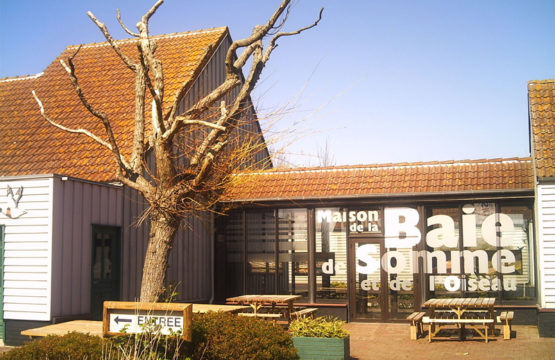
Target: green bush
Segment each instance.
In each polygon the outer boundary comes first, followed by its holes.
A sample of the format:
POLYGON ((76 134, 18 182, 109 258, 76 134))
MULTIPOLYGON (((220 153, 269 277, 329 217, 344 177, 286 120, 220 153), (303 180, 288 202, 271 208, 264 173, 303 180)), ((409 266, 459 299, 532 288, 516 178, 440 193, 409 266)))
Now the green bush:
POLYGON ((335 318, 327 317, 319 317, 314 319, 305 317, 293 321, 288 329, 293 337, 308 337, 331 338, 344 338, 349 336, 349 333, 343 328, 344 322, 335 318))
POLYGON ((103 349, 105 345, 105 341, 100 337, 73 332, 63 336, 48 336, 37 340, 31 341, 20 347, 17 347, 3 354, 0 359, 5 360, 57 360, 80 359, 96 360, 103 358, 103 349))
POLYGON ((211 312, 204 314, 195 314, 193 318, 193 330, 192 359, 216 359, 220 360, 233 359, 250 359, 265 360, 296 359, 297 355, 290 335, 279 326, 274 326, 268 321, 247 317, 242 317, 226 313, 211 312))
POLYGON ((192 323, 193 337, 192 343, 185 343, 179 338, 147 333, 121 336, 105 339, 79 333, 71 333, 64 336, 50 336, 27 343, 23 346, 15 348, 1 356, 0 360, 75 360, 79 359, 96 360, 152 360, 185 359, 222 360, 231 359, 281 360, 298 359, 290 334, 280 327, 263 320, 247 317, 241 317, 227 313, 218 313, 212 312, 205 314, 194 314, 192 323))

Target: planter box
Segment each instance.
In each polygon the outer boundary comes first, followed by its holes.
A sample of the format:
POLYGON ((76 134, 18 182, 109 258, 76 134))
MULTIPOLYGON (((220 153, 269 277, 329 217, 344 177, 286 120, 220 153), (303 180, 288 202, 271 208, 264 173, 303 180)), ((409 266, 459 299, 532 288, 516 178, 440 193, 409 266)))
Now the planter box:
POLYGON ((325 338, 303 337, 293 337, 293 342, 298 354, 300 360, 348 360, 350 357, 350 344, 349 337, 343 338, 325 338))

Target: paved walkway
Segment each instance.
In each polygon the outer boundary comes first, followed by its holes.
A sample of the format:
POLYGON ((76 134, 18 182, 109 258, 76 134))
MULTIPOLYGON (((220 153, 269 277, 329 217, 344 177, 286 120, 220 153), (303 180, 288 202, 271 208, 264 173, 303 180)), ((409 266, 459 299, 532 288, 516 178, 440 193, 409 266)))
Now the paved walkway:
POLYGON ((555 338, 540 338, 536 326, 513 325, 513 339, 504 341, 502 335, 494 337, 486 344, 479 336, 473 337, 468 329, 466 341, 459 341, 457 337, 439 339, 429 343, 427 338, 421 338, 415 341, 409 339, 409 323, 403 324, 365 323, 349 323, 345 325, 351 334, 350 339, 351 359, 355 360, 378 359, 407 359, 416 360, 455 359, 467 360, 476 359, 485 360, 514 359, 555 360, 555 338))

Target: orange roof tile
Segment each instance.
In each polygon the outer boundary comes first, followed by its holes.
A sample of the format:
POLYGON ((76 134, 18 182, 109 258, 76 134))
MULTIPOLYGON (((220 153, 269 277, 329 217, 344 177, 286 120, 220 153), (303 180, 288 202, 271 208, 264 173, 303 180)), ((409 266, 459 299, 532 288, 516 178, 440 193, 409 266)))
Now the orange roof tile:
POLYGON ((234 185, 225 197, 229 201, 293 200, 331 198, 337 197, 386 196, 408 194, 434 194, 448 192, 485 192, 514 190, 521 191, 533 191, 534 179, 531 158, 511 158, 509 159, 493 159, 410 163, 313 168, 274 169, 262 172, 238 174, 234 185))
POLYGON ((536 81, 528 81, 529 103, 529 109, 532 141, 533 155, 535 166, 536 176, 540 178, 551 177, 555 177, 555 79, 536 81))
MULTIPOLYGON (((70 134, 56 128, 41 117, 38 105, 30 93, 34 89, 44 105, 47 115, 64 126, 85 128, 105 139, 105 133, 99 121, 90 115, 81 103, 59 61, 74 54, 79 46, 69 46, 42 73, 34 76, 0 79, 0 134, 2 141, 0 148, 0 176, 10 176, 44 174, 56 174, 72 176, 95 181, 114 181, 114 166, 111 153, 84 135, 70 134)), ((133 135, 134 93, 134 75, 123 64, 107 43, 94 43, 82 46, 74 60, 76 73, 85 94, 94 107, 108 114, 117 139, 124 151, 133 135)), ((196 76, 208 57, 227 34, 228 30, 224 27, 198 31, 156 36, 157 46, 156 54, 163 64, 165 83, 165 106, 167 111, 172 104, 177 89, 187 80, 196 76)), ((117 41, 128 57, 137 53, 135 39, 117 41)))

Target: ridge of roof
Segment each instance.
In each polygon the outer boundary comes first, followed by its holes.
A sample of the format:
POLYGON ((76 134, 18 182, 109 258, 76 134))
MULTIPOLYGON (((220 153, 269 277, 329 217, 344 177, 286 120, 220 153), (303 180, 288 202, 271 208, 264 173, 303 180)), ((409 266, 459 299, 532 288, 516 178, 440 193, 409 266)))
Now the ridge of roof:
POLYGON ((546 79, 542 80, 532 80, 528 81, 529 86, 530 85, 538 83, 540 84, 545 83, 555 83, 555 79, 546 79))
POLYGON ((456 160, 434 161, 427 162, 397 163, 371 164, 365 165, 350 165, 323 167, 292 168, 282 169, 272 169, 263 171, 240 173, 234 174, 238 176, 267 175, 271 175, 299 173, 316 173, 343 171, 354 171, 378 169, 385 170, 407 168, 423 168, 430 167, 453 166, 483 165, 488 164, 528 163, 532 162, 531 157, 514 157, 510 158, 494 158, 490 159, 464 160, 456 160))
POLYGON ((0 78, 0 82, 6 82, 19 81, 26 80, 35 79, 43 75, 44 73, 45 72, 40 72, 40 73, 29 75, 16 76, 10 77, 0 78))
MULTIPOLYGON (((228 30, 227 26, 223 26, 225 27, 220 27, 204 29, 199 30, 182 32, 150 36, 151 39, 170 39, 180 37, 193 36, 202 34, 206 34, 216 32, 224 32, 228 30)), ((102 42, 96 42, 84 44, 70 45, 65 48, 67 49, 88 48, 110 46, 110 44, 106 41, 102 42)), ((141 40, 138 38, 128 38, 113 41, 117 44, 124 44, 138 42, 141 40)))

